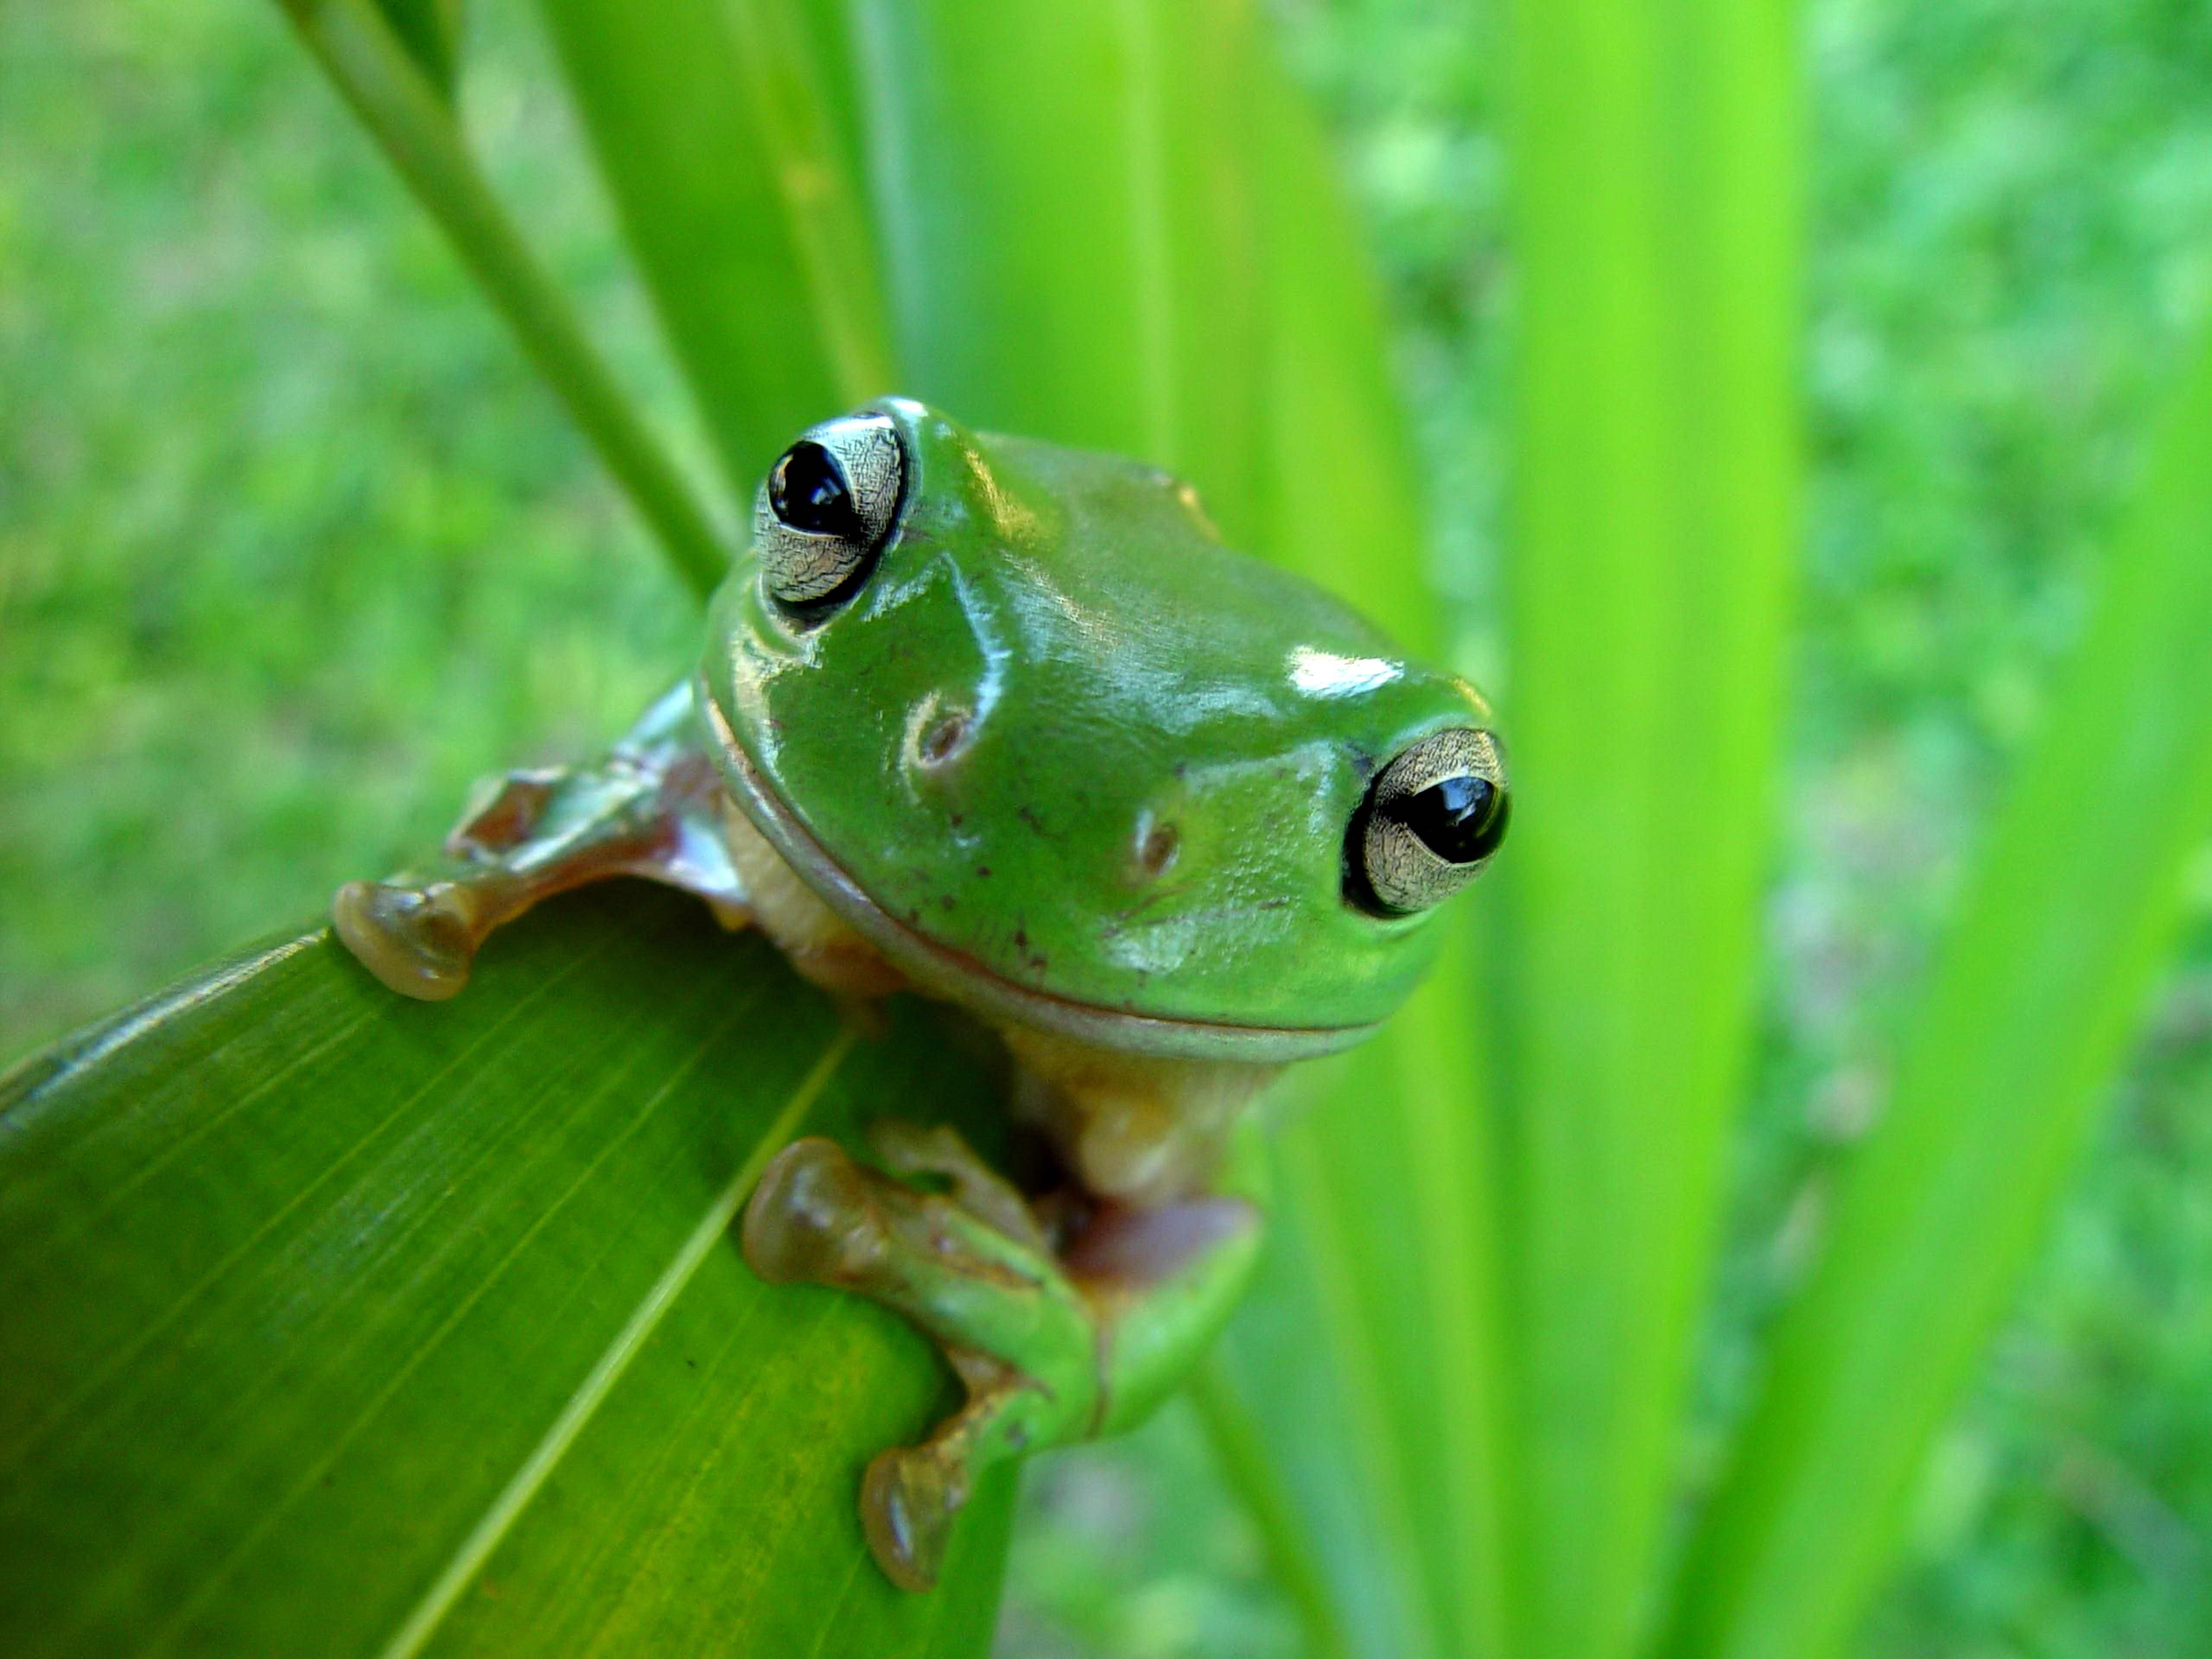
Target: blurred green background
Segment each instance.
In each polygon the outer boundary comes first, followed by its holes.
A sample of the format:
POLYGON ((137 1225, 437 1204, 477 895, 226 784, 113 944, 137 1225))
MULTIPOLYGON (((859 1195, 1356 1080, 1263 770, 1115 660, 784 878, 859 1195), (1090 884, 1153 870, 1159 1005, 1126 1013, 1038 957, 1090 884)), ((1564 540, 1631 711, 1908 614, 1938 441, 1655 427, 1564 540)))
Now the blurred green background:
MULTIPOLYGON (((617 728, 692 651, 691 607, 448 251, 265 7, 118 0, 97 8, 8 6, 0 64, 0 1064, 250 936, 314 912, 338 879, 392 866, 437 836, 477 773, 583 750, 617 728)), ((1741 1404, 1751 1339, 1797 1272, 1834 1156, 1863 1130, 1911 992, 1995 786, 2031 728, 2048 670, 2075 634, 2086 575, 2212 288, 2212 16, 2179 0, 2050 0, 2012 5, 1817 0, 1806 15, 1813 111, 1810 324, 1804 350, 1814 490, 1759 1085, 1736 1152, 1735 1204, 1699 1419, 1715 1428, 1741 1404)), ((2212 860, 2203 860, 2184 957, 1986 1379, 1942 1443, 1920 1500, 1911 1562, 1863 1640, 1872 1654, 2077 1655, 2203 1651, 2212 1484, 2212 860)), ((1401 380, 1422 440, 1439 582, 1486 615, 1500 511, 1506 265, 1495 26, 1455 4, 1280 4, 1291 61, 1329 118, 1383 266, 1401 380)), ((1295 1631, 1180 1407, 1137 1437, 1033 1469, 1001 1644, 1020 1655, 1288 1654, 1295 1631)), ((689 462, 705 461, 527 18, 503 0, 473 16, 471 127, 498 184, 689 462)))

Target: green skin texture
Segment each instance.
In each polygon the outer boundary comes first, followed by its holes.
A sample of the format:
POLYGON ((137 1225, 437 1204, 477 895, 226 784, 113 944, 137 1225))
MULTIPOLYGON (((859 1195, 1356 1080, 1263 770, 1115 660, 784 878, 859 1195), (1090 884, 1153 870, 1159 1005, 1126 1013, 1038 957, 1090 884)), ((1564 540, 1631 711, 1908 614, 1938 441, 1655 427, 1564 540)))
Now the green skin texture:
POLYGON ((895 1583, 927 1589, 975 1478, 996 1462, 1132 1425, 1176 1389, 1227 1316, 1256 1258, 1267 1198, 1261 1145, 1245 1104, 1281 1062, 1347 1046, 1402 1001, 1428 962, 1434 910, 1386 916, 1347 897, 1346 834, 1379 770, 1418 741, 1450 728, 1489 728, 1489 710, 1464 681, 1411 664, 1357 614, 1298 578, 1224 549, 1188 488, 1139 463, 969 430, 924 405, 896 398, 872 407, 896 424, 903 471, 897 514, 871 567, 833 601, 794 611, 770 596, 758 546, 739 559, 715 599, 696 687, 665 698, 597 766, 515 775, 463 822, 429 872, 342 889, 332 911, 340 937, 388 984, 413 996, 453 995, 483 934, 539 897, 609 874, 646 875, 702 893, 731 921, 750 914, 809 965, 739 872, 723 793, 809 895, 801 902, 924 994, 961 1006, 1003 1032, 1024 1080, 1059 1102, 1040 1111, 1074 1185, 1035 1205, 945 1130, 880 1121, 869 1166, 820 1138, 797 1141, 769 1165, 745 1212, 744 1250, 763 1277, 854 1290, 901 1313, 935 1340, 968 1386, 968 1404, 917 1447, 887 1449, 866 1470, 860 1508, 871 1550, 895 1583), (1118 1164, 1083 1139, 1101 1121, 1116 1125, 1118 1164), (1114 1170, 1166 1170, 1117 1186, 1114 1170))

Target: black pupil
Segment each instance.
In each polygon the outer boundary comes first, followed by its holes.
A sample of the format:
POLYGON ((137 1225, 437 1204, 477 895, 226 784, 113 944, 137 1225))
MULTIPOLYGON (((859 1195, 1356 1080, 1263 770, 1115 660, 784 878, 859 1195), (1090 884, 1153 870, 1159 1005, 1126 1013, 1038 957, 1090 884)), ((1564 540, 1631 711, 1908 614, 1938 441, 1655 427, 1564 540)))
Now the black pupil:
POLYGON ((833 456, 823 445, 805 440, 790 448, 778 462, 769 480, 769 500, 773 511, 784 524, 801 532, 836 535, 858 540, 866 534, 848 486, 833 456))
POLYGON ((1510 813, 1504 798, 1488 781, 1468 775, 1447 778, 1393 805, 1389 811, 1439 857, 1456 864, 1474 863, 1490 855, 1502 841, 1510 813))

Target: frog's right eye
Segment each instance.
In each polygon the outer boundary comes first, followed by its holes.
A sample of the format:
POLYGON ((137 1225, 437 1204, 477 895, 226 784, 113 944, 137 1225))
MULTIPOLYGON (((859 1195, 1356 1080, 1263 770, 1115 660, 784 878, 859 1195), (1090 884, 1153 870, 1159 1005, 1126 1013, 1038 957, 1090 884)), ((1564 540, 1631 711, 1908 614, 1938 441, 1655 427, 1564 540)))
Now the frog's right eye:
POLYGON ((1411 915, 1430 908, 1474 878, 1503 841, 1510 817, 1510 794, 1495 735, 1471 727, 1454 727, 1435 733, 1405 750, 1379 771, 1350 828, 1346 846, 1346 893, 1364 908, 1387 916, 1411 915))
POLYGON ((755 510, 755 542, 766 592, 786 605, 812 611, 845 599, 864 580, 895 526, 903 486, 904 460, 896 431, 888 416, 862 413, 814 427, 778 459, 762 487, 755 510))

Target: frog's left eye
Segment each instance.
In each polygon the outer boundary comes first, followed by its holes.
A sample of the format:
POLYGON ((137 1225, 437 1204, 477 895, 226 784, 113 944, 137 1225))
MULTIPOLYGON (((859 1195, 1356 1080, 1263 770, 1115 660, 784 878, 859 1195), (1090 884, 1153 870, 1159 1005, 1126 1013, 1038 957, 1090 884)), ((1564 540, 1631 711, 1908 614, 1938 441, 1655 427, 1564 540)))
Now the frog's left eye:
POLYGON ((812 428, 779 458, 761 489, 755 510, 755 542, 768 594, 788 606, 814 608, 840 601, 859 587, 890 533, 899 507, 904 473, 903 455, 893 422, 884 415, 865 414, 833 421, 812 428))
POLYGON ((1422 739, 1399 754, 1378 773, 1349 830, 1346 848, 1346 890, 1355 902, 1385 915, 1410 915, 1432 906, 1474 878, 1503 841, 1511 807, 1498 746, 1492 732, 1454 727, 1422 739))

